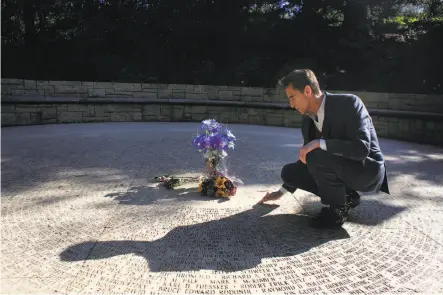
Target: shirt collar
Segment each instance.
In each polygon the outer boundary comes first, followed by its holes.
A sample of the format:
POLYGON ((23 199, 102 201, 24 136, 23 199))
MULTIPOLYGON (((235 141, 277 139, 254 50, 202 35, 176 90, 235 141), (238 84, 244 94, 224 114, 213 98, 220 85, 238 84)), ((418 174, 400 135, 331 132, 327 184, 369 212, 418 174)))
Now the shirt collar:
POLYGON ((310 118, 316 122, 318 121, 319 124, 322 125, 324 118, 324 112, 325 106, 326 94, 324 91, 322 102, 317 112, 316 116, 310 118))
POLYGON ((320 116, 324 117, 325 102, 326 98, 326 94, 324 92, 322 102, 317 113, 317 116, 320 117, 320 116))

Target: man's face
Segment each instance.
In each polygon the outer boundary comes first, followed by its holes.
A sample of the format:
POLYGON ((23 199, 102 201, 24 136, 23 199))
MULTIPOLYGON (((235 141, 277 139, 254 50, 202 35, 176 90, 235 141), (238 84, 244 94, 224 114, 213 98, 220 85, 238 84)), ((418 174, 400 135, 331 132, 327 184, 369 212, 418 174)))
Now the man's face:
POLYGON ((303 115, 310 115, 309 110, 310 101, 310 97, 312 94, 311 88, 307 85, 303 93, 293 88, 292 84, 290 84, 286 89, 286 94, 289 100, 291 107, 295 109, 300 113, 303 115))

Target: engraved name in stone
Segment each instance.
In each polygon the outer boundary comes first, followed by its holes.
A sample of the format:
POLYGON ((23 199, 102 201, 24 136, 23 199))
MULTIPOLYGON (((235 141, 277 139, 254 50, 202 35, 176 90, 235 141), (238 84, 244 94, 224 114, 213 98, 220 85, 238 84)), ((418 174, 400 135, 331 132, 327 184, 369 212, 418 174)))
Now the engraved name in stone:
POLYGON ((336 294, 340 294, 348 292, 349 290, 347 286, 341 286, 343 287, 339 287, 335 289, 329 290, 331 293, 336 294))
POLYGON ((353 282, 349 279, 347 279, 345 280, 329 284, 327 284, 324 286, 328 289, 333 289, 339 287, 340 287, 351 284, 353 282))
POLYGON ((234 295, 243 294, 252 294, 252 291, 250 290, 220 290, 219 293, 220 294, 234 295))
POLYGON ((328 274, 336 269, 333 268, 331 267, 327 267, 323 269, 319 269, 315 271, 304 272, 300 274, 303 276, 311 276, 318 275, 318 273, 328 273, 328 274))
POLYGON ((388 286, 383 286, 379 288, 375 291, 378 292, 379 294, 383 293, 387 293, 392 290, 392 288, 388 286))
POLYGON ((355 272, 351 270, 345 273, 339 274, 338 273, 337 278, 342 279, 348 278, 353 276, 356 275, 356 272, 355 272))
POLYGON ((369 284, 369 281, 362 280, 364 281, 360 281, 353 283, 352 282, 349 286, 353 289, 357 288, 358 287, 365 286, 363 285, 369 284))
POLYGON ((161 285, 162 287, 175 288, 179 288, 183 286, 180 283, 171 281, 164 281, 161 285))
POLYGON ((123 293, 126 294, 142 294, 146 293, 143 291, 145 290, 135 289, 126 288, 123 293))
POLYGON ((317 287, 313 287, 304 289, 301 289, 297 292, 300 294, 319 294, 316 292, 323 292, 323 294, 325 290, 320 286, 315 286, 317 287))
POLYGON ((256 279, 242 279, 242 282, 245 284, 249 284, 264 283, 273 281, 273 279, 269 278, 258 278, 256 279))
POLYGON ((369 285, 363 286, 364 289, 368 291, 373 291, 381 287, 383 287, 383 285, 377 282, 378 283, 374 283, 369 285))
POLYGON ((257 273, 269 273, 273 271, 269 269, 251 269, 246 271, 248 273, 252 273, 256 274, 257 273))
POLYGON ((287 265, 283 266, 275 267, 281 270, 293 270, 294 268, 294 266, 290 265, 287 265))
POLYGON ((253 293, 249 290, 201 290, 189 289, 185 289, 184 292, 184 294, 251 294, 253 293))
POLYGON ((225 285, 207 284, 194 284, 196 285, 191 285, 192 290, 193 289, 202 290, 224 290, 229 289, 229 285, 225 285))
POLYGON ((307 283, 304 281, 307 279, 303 278, 298 278, 300 279, 292 279, 288 281, 292 284, 295 284, 302 287, 299 288, 303 288, 305 287, 307 283))
POLYGON ((263 283, 264 284, 241 284, 240 287, 242 289, 253 289, 266 288, 267 286, 267 285, 263 283))
POLYGON ((376 274, 373 276, 369 276, 366 278, 370 281, 378 281, 384 279, 385 279, 383 275, 381 274, 376 274))
POLYGON ((326 284, 331 283, 330 279, 326 278, 325 279, 317 280, 310 282, 306 282, 306 285, 310 287, 323 285, 326 284))
POLYGON ((400 284, 404 284, 413 278, 414 275, 412 273, 407 275, 406 275, 400 280, 399 281, 400 284))
POLYGON ((179 293, 180 289, 178 288, 163 287, 159 287, 158 290, 160 291, 172 293, 179 293))
POLYGON ((350 294, 363 294, 366 292, 360 289, 354 289, 354 290, 347 292, 350 294))
POLYGON ((368 272, 364 272, 358 275, 357 274, 357 278, 362 279, 366 278, 374 274, 372 271, 366 271, 368 272))
POLYGON ((210 275, 196 274, 186 272, 184 273, 177 273, 174 275, 178 278, 185 278, 189 280, 194 279, 209 279, 210 277, 210 275))
MULTIPOLYGON (((185 289, 184 292, 184 294, 216 294, 215 290, 201 290, 189 289, 185 289)), ((181 293, 183 293, 182 291, 181 293)))
POLYGON ((284 279, 287 280, 292 279, 296 280, 303 279, 300 275, 295 273, 290 274, 286 274, 284 273, 280 275, 284 275, 284 279))
POLYGON ((314 275, 314 278, 317 280, 324 279, 329 277, 330 276, 324 273, 322 273, 320 274, 314 275))
POLYGON ((306 287, 300 284, 295 284, 294 282, 288 281, 281 281, 279 282, 268 282, 260 284, 245 284, 241 285, 241 288, 250 289, 260 289, 264 292, 280 292, 288 290, 293 290, 297 288, 302 288, 306 287), (270 290, 275 290, 273 291, 270 290))

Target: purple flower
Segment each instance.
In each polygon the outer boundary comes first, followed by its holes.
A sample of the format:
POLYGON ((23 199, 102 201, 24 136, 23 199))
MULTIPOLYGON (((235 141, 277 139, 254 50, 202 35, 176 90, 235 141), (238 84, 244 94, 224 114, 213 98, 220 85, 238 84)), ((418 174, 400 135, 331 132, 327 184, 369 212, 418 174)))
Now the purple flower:
POLYGON ((220 131, 221 127, 220 123, 213 119, 208 119, 203 121, 202 122, 201 129, 208 132, 213 133, 220 131))
POLYGON ((236 138, 232 132, 228 129, 226 127, 225 132, 227 137, 230 141, 234 141, 236 138))
POLYGON ((205 135, 203 140, 205 149, 211 149, 211 136, 209 136, 205 135))
POLYGON ((206 136, 205 133, 194 138, 193 143, 194 145, 198 150, 206 148, 205 147, 206 136))
POLYGON ((235 145, 234 143, 236 139, 232 132, 213 119, 208 119, 203 121, 200 128, 202 132, 194 137, 193 142, 194 147, 200 152, 208 153, 208 151, 217 152, 221 152, 221 154, 226 154, 226 150, 229 148, 233 149, 235 145))
POLYGON ((226 149, 228 145, 228 141, 226 137, 222 134, 220 133, 216 133, 212 136, 211 137, 211 147, 215 149, 224 150, 226 149))

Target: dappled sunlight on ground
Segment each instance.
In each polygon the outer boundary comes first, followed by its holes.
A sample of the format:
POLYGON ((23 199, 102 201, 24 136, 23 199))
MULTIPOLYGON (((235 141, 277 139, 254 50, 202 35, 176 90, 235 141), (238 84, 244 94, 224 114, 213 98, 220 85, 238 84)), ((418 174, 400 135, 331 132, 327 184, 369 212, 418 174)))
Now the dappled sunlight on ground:
POLYGON ((148 294, 154 292, 180 293, 203 290, 216 293, 222 291, 275 293, 284 291, 303 292, 443 292, 441 279, 443 266, 443 210, 443 148, 385 139, 381 139, 381 147, 386 157, 391 194, 362 193, 361 205, 351 211, 349 220, 341 229, 321 231, 308 226, 309 218, 319 212, 322 206, 317 196, 299 190, 267 205, 255 205, 265 194, 281 187, 280 171, 285 164, 297 161, 302 140, 299 129, 259 126, 229 125, 238 140, 235 150, 230 150, 226 164, 230 173, 244 181, 235 197, 229 199, 202 197, 197 191, 197 183, 186 184, 174 190, 168 190, 154 181, 152 177, 164 174, 198 176, 204 167, 202 156, 195 151, 190 143, 198 125, 193 123, 138 123, 110 124, 82 124, 4 128, 2 132, 2 191, 1 206, 2 264, 1 268, 2 293, 107 293, 112 292, 148 294))

